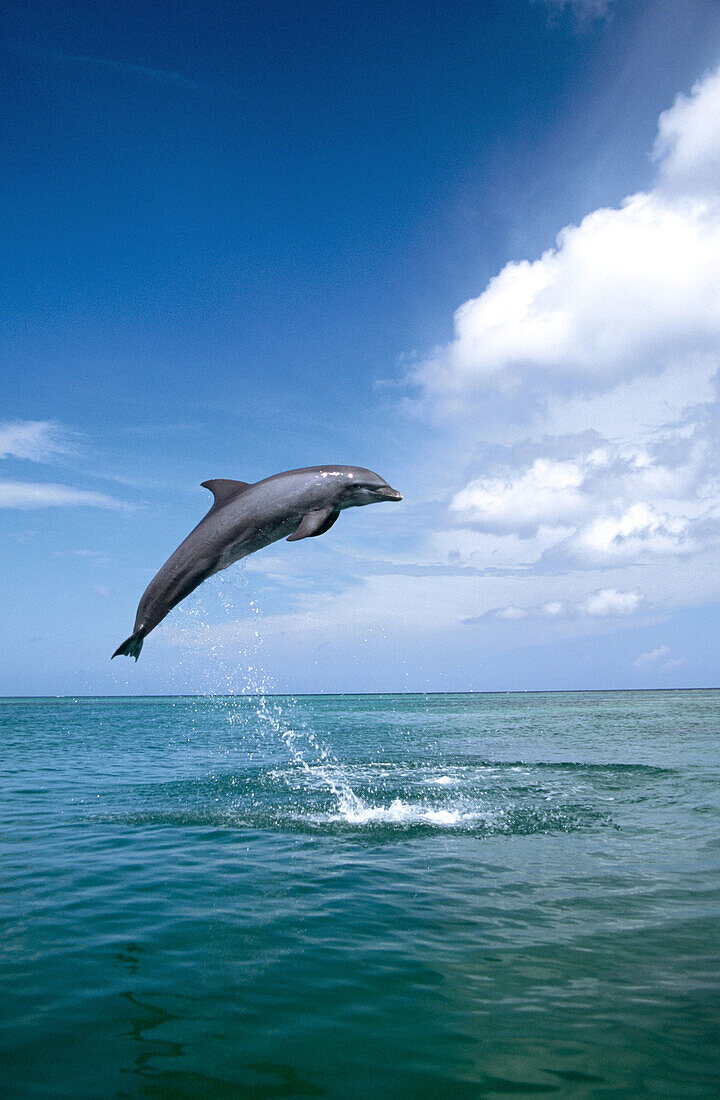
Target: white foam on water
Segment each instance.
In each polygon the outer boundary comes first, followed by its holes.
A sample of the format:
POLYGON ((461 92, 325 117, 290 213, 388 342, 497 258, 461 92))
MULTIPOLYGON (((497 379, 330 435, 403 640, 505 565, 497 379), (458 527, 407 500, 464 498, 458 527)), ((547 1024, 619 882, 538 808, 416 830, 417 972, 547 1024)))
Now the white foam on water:
POLYGON ((371 805, 354 795, 352 801, 340 800, 339 813, 319 816, 313 820, 319 823, 340 822, 351 825, 362 826, 388 825, 401 827, 422 824, 442 828, 463 828, 480 823, 492 824, 498 815, 486 808, 470 810, 466 807, 446 808, 432 808, 419 803, 409 803, 400 798, 395 798, 387 805, 371 805))

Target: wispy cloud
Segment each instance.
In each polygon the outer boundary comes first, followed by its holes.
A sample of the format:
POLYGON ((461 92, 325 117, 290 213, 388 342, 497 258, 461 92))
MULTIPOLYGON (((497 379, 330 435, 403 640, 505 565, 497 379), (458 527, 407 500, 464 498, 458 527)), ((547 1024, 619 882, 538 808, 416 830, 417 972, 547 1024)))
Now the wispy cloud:
MULTIPOLYGON (((19 420, 0 424, 0 459, 11 459, 42 463, 53 463, 72 452, 71 440, 72 432, 53 421, 19 420)), ((127 503, 103 493, 55 483, 44 483, 2 479, 0 483, 0 509, 34 509, 56 506, 85 506, 112 509, 125 509, 129 507, 127 503)))
POLYGON ((551 12, 560 12, 568 9, 581 23, 608 17, 614 0, 541 0, 551 12))
POLYGON ((661 645, 655 649, 641 654, 634 663, 636 667, 645 667, 659 662, 668 658, 671 652, 670 647, 666 645, 661 645))
POLYGON ((223 90, 220 86, 205 80, 187 76, 173 71, 116 59, 101 58, 90 55, 69 53, 55 50, 50 50, 24 43, 11 43, 10 48, 14 51, 41 60, 62 63, 111 72, 159 85, 191 91, 218 92, 223 90))
POLYGON ((81 558, 91 560, 101 564, 106 564, 111 560, 107 556, 98 551, 82 548, 69 550, 55 550, 51 553, 53 557, 69 559, 76 558, 81 558))
POLYGON ((85 506, 119 510, 127 509, 130 505, 101 493, 50 483, 37 483, 0 480, 0 508, 33 509, 57 506, 85 506))
POLYGON ((67 453, 69 449, 69 433, 59 425, 50 421, 37 421, 27 420, 23 421, 6 422, 0 425, 0 458, 14 458, 39 462, 46 462, 67 453))

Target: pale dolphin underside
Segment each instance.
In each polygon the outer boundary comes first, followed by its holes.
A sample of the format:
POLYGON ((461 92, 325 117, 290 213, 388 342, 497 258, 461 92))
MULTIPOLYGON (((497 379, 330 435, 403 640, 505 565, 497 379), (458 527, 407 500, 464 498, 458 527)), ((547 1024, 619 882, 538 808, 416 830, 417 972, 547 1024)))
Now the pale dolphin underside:
POLYGON ((120 645, 112 656, 126 655, 138 658, 145 638, 171 610, 205 580, 235 562, 284 537, 290 542, 323 534, 334 524, 343 509, 384 501, 400 501, 402 495, 371 470, 350 466, 318 466, 284 472, 252 484, 224 479, 211 480, 201 483, 214 494, 214 503, 207 514, 176 550, 151 581, 139 603, 133 634, 120 645))

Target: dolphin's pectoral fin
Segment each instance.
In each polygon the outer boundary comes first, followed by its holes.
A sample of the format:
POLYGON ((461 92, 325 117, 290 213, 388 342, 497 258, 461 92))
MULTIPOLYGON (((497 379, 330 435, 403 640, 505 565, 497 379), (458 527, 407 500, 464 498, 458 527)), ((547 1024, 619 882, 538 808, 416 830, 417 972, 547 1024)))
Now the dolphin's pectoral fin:
POLYGON ((220 507, 228 502, 237 496, 249 487, 249 483, 227 479, 213 479, 201 483, 202 487, 206 488, 212 492, 214 496, 213 508, 220 507))
POLYGON ((315 537, 323 534, 330 529, 337 519, 340 513, 338 509, 326 508, 306 513, 295 532, 288 537, 286 541, 297 541, 309 537, 315 537))

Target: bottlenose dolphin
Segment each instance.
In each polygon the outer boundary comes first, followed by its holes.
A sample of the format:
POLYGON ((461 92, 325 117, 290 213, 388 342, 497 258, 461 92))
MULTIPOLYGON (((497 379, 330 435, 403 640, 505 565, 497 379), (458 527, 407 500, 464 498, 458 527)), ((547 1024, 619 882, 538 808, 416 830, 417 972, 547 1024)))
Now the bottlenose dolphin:
POLYGON ((214 502, 208 513, 180 545, 151 581, 139 603, 133 634, 120 645, 113 656, 126 655, 138 658, 145 638, 171 610, 206 579, 237 561, 284 537, 290 542, 323 534, 335 523, 342 509, 385 501, 399 501, 403 497, 381 477, 367 469, 350 466, 317 466, 284 472, 252 484, 234 480, 218 479, 203 482, 202 486, 213 492, 214 502))

